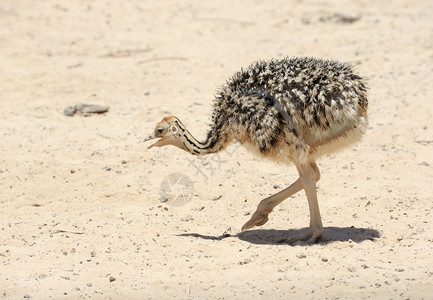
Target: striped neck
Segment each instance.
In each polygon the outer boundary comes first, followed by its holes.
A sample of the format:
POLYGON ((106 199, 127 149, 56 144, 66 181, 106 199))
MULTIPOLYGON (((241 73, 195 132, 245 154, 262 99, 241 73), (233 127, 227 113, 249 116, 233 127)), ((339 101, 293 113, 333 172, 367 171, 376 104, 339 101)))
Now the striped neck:
POLYGON ((179 120, 176 120, 177 124, 181 131, 182 146, 181 148, 186 151, 194 155, 199 156, 217 152, 225 148, 226 144, 226 139, 222 139, 212 127, 208 132, 206 141, 202 142, 198 141, 186 128, 179 120))

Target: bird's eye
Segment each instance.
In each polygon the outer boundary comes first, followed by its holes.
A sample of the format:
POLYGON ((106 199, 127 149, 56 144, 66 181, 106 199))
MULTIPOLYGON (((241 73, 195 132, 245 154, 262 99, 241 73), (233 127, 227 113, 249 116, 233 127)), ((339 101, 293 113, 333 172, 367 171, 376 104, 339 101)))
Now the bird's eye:
POLYGON ((163 128, 157 128, 156 130, 158 134, 162 134, 163 132, 163 128))

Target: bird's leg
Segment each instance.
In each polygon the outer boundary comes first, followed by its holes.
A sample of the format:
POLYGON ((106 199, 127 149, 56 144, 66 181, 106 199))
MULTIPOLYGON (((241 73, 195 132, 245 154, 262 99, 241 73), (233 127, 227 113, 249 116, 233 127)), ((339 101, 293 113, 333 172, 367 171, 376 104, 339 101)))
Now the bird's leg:
POLYGON ((303 186, 301 181, 299 177, 294 183, 285 189, 271 196, 266 198, 259 203, 257 209, 248 222, 243 225, 242 230, 246 230, 251 228, 255 226, 260 226, 264 224, 268 221, 268 214, 272 212, 273 208, 279 204, 287 198, 301 190, 303 186))
POLYGON ((319 238, 320 238, 323 232, 323 226, 321 220, 320 212, 318 204, 316 188, 316 182, 320 177, 320 173, 317 166, 315 162, 313 162, 308 164, 297 166, 298 171, 300 176, 300 181, 306 193, 309 205, 310 215, 310 226, 309 230, 305 233, 297 236, 294 236, 288 239, 289 243, 292 243, 298 241, 307 241, 307 243, 313 243, 319 238))
MULTIPOLYGON (((273 208, 289 197, 303 189, 301 178, 298 178, 294 183, 285 189, 261 201, 258 206, 255 212, 252 216, 248 222, 243 225, 242 230, 246 230, 251 228, 255 226, 261 226, 265 224, 268 220, 268 214, 272 212, 273 208)), ((318 168, 315 162, 311 162, 311 167, 314 171, 314 177, 317 182, 320 178, 320 173, 318 168)))

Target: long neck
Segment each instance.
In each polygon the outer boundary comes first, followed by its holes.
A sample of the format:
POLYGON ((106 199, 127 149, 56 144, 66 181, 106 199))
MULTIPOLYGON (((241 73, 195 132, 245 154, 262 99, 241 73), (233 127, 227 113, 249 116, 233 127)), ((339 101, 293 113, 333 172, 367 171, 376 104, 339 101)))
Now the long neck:
POLYGON ((208 132, 206 140, 203 142, 198 141, 186 128, 180 121, 179 125, 182 130, 183 138, 183 145, 182 149, 194 155, 198 155, 199 156, 218 152, 224 149, 228 145, 229 141, 227 135, 223 133, 220 126, 212 126, 208 132))

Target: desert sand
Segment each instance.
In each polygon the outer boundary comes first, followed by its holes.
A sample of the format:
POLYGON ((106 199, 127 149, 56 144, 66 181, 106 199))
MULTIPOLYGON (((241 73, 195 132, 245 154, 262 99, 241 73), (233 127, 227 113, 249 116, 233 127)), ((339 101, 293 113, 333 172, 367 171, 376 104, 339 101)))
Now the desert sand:
POLYGON ((0 8, 0 299, 292 299, 432 299, 433 271, 433 171, 433 2, 429 0, 410 1, 108 1, 1 0, 0 8), (308 228, 309 214, 305 193, 300 192, 277 207, 264 226, 240 233, 240 228, 250 217, 260 200, 284 188, 297 178, 296 167, 279 165, 258 159, 236 143, 220 154, 197 158, 173 147, 147 149, 142 140, 165 115, 177 115, 196 137, 205 137, 215 90, 236 71, 258 59, 282 58, 286 56, 312 56, 351 62, 369 84, 369 127, 364 139, 353 147, 319 159, 322 178, 318 184, 318 195, 325 231, 323 238, 314 245, 285 243, 286 238, 308 228), (111 109, 105 114, 64 116, 63 109, 79 103, 108 105, 111 109))

